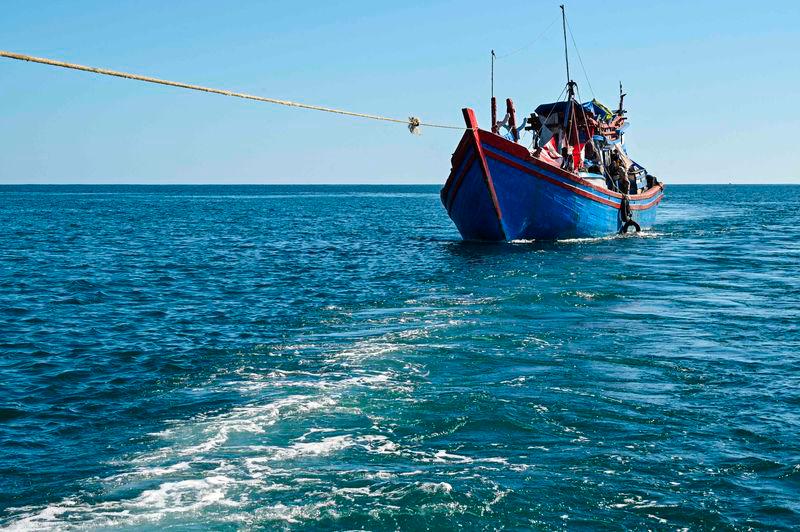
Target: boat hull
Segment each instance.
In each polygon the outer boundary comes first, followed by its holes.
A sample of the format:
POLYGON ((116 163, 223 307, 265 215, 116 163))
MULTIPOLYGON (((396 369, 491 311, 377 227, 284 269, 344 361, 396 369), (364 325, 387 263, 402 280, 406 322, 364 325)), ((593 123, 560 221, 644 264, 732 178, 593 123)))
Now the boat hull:
MULTIPOLYGON (((507 241, 525 239, 550 240, 589 237, 600 237, 618 233, 623 225, 620 214, 623 195, 599 186, 532 156, 526 148, 497 135, 477 128, 472 110, 464 109, 465 119, 469 126, 453 156, 451 173, 441 192, 441 200, 464 240, 507 241)), ((629 196, 632 217, 644 229, 652 227, 655 223, 657 206, 663 197, 663 185, 657 185, 643 193, 629 196)))

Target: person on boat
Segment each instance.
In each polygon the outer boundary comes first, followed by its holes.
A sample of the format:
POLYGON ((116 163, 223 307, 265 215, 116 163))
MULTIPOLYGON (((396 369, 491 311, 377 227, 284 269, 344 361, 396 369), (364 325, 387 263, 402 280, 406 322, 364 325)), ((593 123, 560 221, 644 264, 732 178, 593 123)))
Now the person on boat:
POLYGON ((616 169, 619 165, 619 158, 617 153, 611 150, 610 154, 608 168, 610 173, 615 173, 616 169))
POLYGON ((615 168, 614 178, 615 186, 615 190, 622 193, 627 194, 629 189, 629 184, 628 177, 622 164, 618 164, 615 168), (627 192, 623 192, 624 189, 627 192))
POLYGON ((564 145, 561 150, 562 164, 561 168, 568 171, 573 171, 573 157, 569 153, 569 149, 567 145, 564 145))
POLYGON ((600 162, 599 155, 591 142, 588 142, 584 148, 584 162, 583 164, 586 170, 590 173, 598 174, 602 175, 603 173, 600 162))
POLYGON ((612 151, 608 167, 607 180, 607 185, 610 190, 615 191, 620 191, 620 182, 627 179, 626 178, 624 167, 620 158, 616 152, 612 151))
POLYGON ((597 161, 599 157, 593 143, 590 138, 590 141, 585 144, 584 149, 584 157, 587 162, 588 167, 588 161, 597 161))
POLYGON ((630 194, 638 194, 638 187, 636 173, 634 169, 630 168, 627 175, 627 179, 629 182, 629 186, 630 194))
POLYGON ((609 190, 614 191, 615 191, 614 181, 613 180, 610 175, 611 174, 606 174, 605 176, 606 186, 609 190))

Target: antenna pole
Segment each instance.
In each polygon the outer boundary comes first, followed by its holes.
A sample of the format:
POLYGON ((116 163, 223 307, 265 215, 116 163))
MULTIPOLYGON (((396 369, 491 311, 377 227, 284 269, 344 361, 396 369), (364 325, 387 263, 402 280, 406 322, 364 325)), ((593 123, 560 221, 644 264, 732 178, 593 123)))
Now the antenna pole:
POLYGON ((569 70, 569 63, 567 41, 566 25, 565 12, 565 6, 562 4, 560 8, 562 12, 562 27, 564 39, 565 59, 566 65, 567 79, 568 83, 571 82, 571 78, 569 70))
POLYGON ((493 133, 497 134, 499 131, 499 127, 497 123, 497 104, 496 99, 494 95, 494 68, 495 54, 494 50, 491 50, 491 122, 492 124, 491 129, 493 133))
POLYGON ((495 51, 491 49, 491 96, 493 99, 494 95, 494 69, 495 55, 495 51))

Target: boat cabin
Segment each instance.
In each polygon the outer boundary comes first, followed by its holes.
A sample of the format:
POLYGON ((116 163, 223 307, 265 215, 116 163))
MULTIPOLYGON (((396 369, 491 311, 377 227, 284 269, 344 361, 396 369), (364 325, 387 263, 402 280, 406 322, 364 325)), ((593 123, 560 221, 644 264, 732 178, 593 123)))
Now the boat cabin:
POLYGON ((620 110, 613 112, 595 99, 582 104, 574 99, 539 105, 525 121, 524 129, 531 132, 533 137, 529 148, 533 156, 575 174, 597 186, 604 187, 614 191, 620 191, 627 188, 633 195, 657 184, 656 178, 648 174, 645 168, 628 157, 624 142, 624 132, 628 125, 620 97, 620 110), (619 184, 623 180, 627 181, 627 187, 619 184))

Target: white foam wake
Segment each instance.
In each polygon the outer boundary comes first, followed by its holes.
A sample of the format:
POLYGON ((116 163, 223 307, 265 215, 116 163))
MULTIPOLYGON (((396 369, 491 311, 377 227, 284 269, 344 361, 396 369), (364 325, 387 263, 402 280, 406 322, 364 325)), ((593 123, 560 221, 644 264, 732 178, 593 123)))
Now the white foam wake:
POLYGON ((44 508, 28 507, 10 509, 14 519, 6 526, 10 530, 41 530, 182 524, 212 517, 214 523, 245 524, 250 521, 283 521, 289 523, 335 514, 335 502, 329 498, 304 504, 275 503, 274 493, 298 493, 330 482, 318 468, 320 461, 344 451, 379 453, 394 451, 393 445, 382 435, 359 435, 317 425, 330 417, 365 421, 368 427, 376 421, 363 413, 353 397, 365 394, 407 395, 414 392, 414 374, 422 371, 413 364, 378 364, 378 368, 370 369, 370 362, 399 354, 410 340, 418 340, 428 334, 428 328, 407 328, 369 338, 333 350, 317 345, 293 346, 281 355, 303 361, 305 352, 325 350, 320 371, 300 369, 276 369, 265 374, 249 371, 229 372, 225 381, 212 382, 208 386, 235 390, 251 402, 220 413, 209 413, 186 420, 177 420, 153 436, 162 442, 155 449, 125 459, 118 464, 124 471, 100 480, 101 490, 82 496, 69 497, 44 508), (285 388, 301 392, 285 395, 285 388), (302 435, 291 436, 300 428, 302 435))

